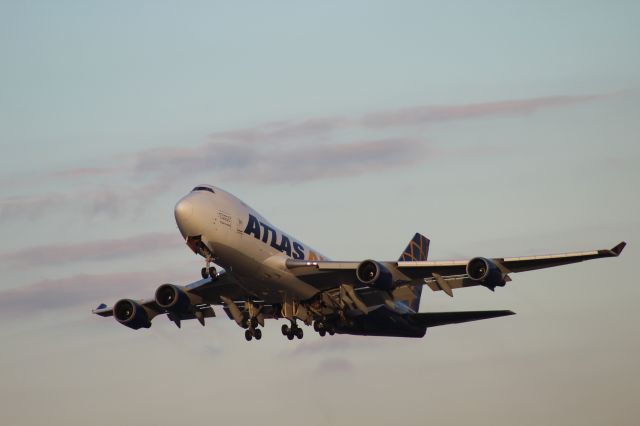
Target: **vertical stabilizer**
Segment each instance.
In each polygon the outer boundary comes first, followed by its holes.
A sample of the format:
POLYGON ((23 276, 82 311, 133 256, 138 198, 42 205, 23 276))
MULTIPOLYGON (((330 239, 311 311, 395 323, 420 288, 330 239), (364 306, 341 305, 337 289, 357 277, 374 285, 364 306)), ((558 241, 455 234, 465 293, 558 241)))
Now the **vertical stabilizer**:
MULTIPOLYGON (((416 233, 400 257, 398 261, 427 261, 428 255, 430 240, 419 233, 416 233)), ((414 286, 412 291, 413 291, 416 297, 410 304, 409 306, 414 312, 418 312, 422 290, 422 286, 414 286)))

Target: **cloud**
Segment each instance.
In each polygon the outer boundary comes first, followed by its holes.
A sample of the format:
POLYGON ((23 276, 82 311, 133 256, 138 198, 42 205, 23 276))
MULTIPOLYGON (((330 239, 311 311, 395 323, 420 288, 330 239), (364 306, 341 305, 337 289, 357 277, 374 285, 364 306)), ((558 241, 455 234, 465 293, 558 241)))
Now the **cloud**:
POLYGON ((49 176, 68 177, 96 177, 119 174, 130 174, 139 178, 157 178, 165 182, 177 179, 187 179, 195 175, 208 175, 214 179, 227 179, 276 183, 290 180, 294 174, 301 181, 341 176, 360 175, 363 171, 359 164, 363 158, 375 165, 387 168, 395 166, 394 160, 402 156, 415 162, 425 158, 429 151, 420 147, 424 141, 409 140, 405 135, 386 138, 367 137, 349 142, 338 142, 347 138, 337 133, 343 130, 365 132, 382 128, 410 127, 448 121, 512 115, 524 115, 543 109, 593 101, 615 94, 593 94, 577 96, 554 96, 451 105, 419 106, 371 113, 358 118, 337 116, 311 118, 304 120, 280 120, 256 126, 212 133, 208 142, 192 147, 165 147, 141 151, 112 161, 115 165, 99 167, 82 167, 54 172, 49 176), (333 169, 324 173, 308 166, 325 161, 322 167, 333 169), (392 153, 390 167, 384 164, 392 153), (392 144, 397 144, 398 150, 391 151, 392 144))
POLYGON ((97 306, 99 302, 119 299, 125 297, 130 297, 136 299, 153 296, 154 287, 166 282, 168 277, 175 276, 175 272, 163 271, 143 271, 139 272, 129 272, 98 274, 81 274, 66 278, 39 281, 30 285, 0 292, 0 315, 9 318, 37 315, 47 310, 60 310, 81 305, 87 305, 87 316, 90 316, 90 308, 97 306))
POLYGON ((230 131, 211 133, 210 138, 214 141, 223 141, 248 143, 282 142, 292 140, 307 139, 311 138, 320 139, 326 138, 339 129, 354 125, 354 121, 346 117, 325 117, 321 118, 313 118, 299 121, 289 120, 275 121, 258 126, 244 129, 238 129, 230 131))
POLYGON ((253 141, 245 143, 213 142, 194 148, 172 148, 151 150, 140 154, 137 166, 138 174, 154 174, 162 181, 172 181, 179 177, 184 179, 202 174, 202 170, 212 170, 212 178, 216 180, 228 180, 258 183, 302 182, 336 177, 355 176, 370 172, 409 166, 423 159, 428 150, 427 141, 410 138, 389 138, 345 143, 326 142, 314 144, 290 144, 283 141, 257 144, 253 141))
POLYGON ((121 239, 107 239, 77 243, 65 244, 55 244, 36 246, 8 252, 0 252, 0 262, 6 263, 15 267, 33 265, 33 258, 38 259, 37 265, 57 265, 89 261, 112 260, 118 258, 127 258, 138 255, 155 253, 177 248, 183 244, 181 238, 175 233, 149 233, 121 239))
MULTIPOLYGON (((192 147, 162 147, 115 157, 98 167, 78 167, 46 174, 48 179, 72 179, 96 187, 90 190, 0 199, 0 220, 19 219, 35 220, 60 209, 80 207, 86 218, 105 217, 113 218, 133 208, 141 208, 173 186, 197 180, 212 182, 228 181, 253 183, 261 185, 304 182, 360 176, 366 174, 412 167, 434 158, 435 148, 425 137, 407 136, 407 129, 439 122, 527 114, 540 110, 599 100, 616 94, 578 96, 555 96, 442 106, 419 106, 371 113, 358 118, 334 116, 295 120, 275 121, 261 125, 210 134, 207 142, 192 147), (119 186, 110 182, 108 187, 98 184, 112 178, 123 178, 119 186), (379 137, 379 129, 398 131, 397 135, 379 137)), ((448 150, 449 156, 459 159, 454 150, 448 150)))
POLYGON ((73 179, 90 177, 97 176, 107 175, 112 173, 117 170, 113 168, 99 167, 82 167, 78 168, 74 168, 65 170, 56 171, 47 175, 51 177, 68 178, 73 179))
POLYGON ((355 367, 352 362, 345 358, 330 358, 320 362, 315 371, 319 374, 342 374, 351 373, 355 371, 355 367))
POLYGON ((0 218, 7 222, 11 220, 35 221, 58 212, 68 213, 71 209, 74 214, 79 213, 87 219, 93 219, 102 217, 115 218, 120 216, 124 213, 134 210, 138 211, 149 207, 149 203, 155 199, 159 194, 163 194, 170 188, 180 181, 169 179, 158 180, 154 182, 117 187, 105 187, 101 185, 91 190, 84 190, 70 191, 65 194, 56 193, 26 196, 0 198, 0 218))
POLYGON ((554 107, 565 106, 597 100, 608 95, 584 95, 582 96, 555 96, 535 98, 498 101, 457 105, 431 106, 420 106, 370 114, 364 116, 361 121, 364 126, 379 128, 397 126, 408 126, 423 125, 431 123, 487 117, 530 114, 538 110, 554 107))
POLYGON ((300 356, 307 357, 311 355, 344 353, 356 350, 366 350, 384 343, 386 338, 382 338, 373 336, 369 336, 365 337, 361 336, 336 334, 335 336, 312 340, 304 340, 288 353, 292 356, 300 356))
POLYGON ((19 218, 32 220, 37 219, 45 215, 47 211, 61 207, 68 201, 69 196, 65 194, 44 194, 46 195, 23 196, 13 196, 0 199, 0 219, 5 220, 9 220, 19 218))

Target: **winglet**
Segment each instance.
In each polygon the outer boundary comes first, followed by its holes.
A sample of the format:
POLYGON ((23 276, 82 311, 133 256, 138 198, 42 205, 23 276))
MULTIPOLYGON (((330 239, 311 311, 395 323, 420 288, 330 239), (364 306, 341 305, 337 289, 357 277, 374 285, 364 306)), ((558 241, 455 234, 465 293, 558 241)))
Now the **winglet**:
POLYGON ((96 309, 92 310, 92 313, 100 316, 107 317, 113 315, 113 309, 109 307, 105 304, 101 303, 96 309))
POLYGON ((624 242, 621 242, 617 245, 611 249, 611 251, 615 256, 619 256, 623 250, 626 246, 626 242, 622 241, 624 242))

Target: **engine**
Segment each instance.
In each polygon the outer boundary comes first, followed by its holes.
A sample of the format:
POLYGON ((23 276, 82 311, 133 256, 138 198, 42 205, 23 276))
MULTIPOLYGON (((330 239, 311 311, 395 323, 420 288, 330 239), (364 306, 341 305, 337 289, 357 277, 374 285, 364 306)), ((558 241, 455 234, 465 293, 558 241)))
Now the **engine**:
POLYGON ((121 324, 136 330, 140 328, 147 328, 151 327, 151 321, 145 308, 135 301, 128 299, 121 299, 114 306, 113 311, 115 319, 121 324))
POLYGON ((471 280, 478 282, 482 285, 493 290, 497 286, 504 286, 505 282, 502 273, 495 263, 489 259, 477 257, 470 260, 467 265, 466 270, 467 274, 471 280))
POLYGON ((359 264, 356 270, 356 277, 362 284, 382 290, 390 290, 394 288, 393 278, 391 272, 382 264, 373 260, 365 260, 359 264))
POLYGON ((187 312, 192 304, 187 294, 178 286, 171 284, 162 284, 156 291, 155 296, 155 300, 159 307, 168 311, 179 315, 187 312))

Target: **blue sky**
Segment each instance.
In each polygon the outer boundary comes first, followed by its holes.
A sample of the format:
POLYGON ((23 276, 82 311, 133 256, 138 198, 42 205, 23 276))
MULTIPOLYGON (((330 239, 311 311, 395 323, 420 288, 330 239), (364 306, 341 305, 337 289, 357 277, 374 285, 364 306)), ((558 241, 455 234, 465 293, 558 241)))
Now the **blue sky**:
POLYGON ((220 2, 6 2, 0 4, 0 271, 1 400, 1 424, 111 424, 115 418, 164 424, 188 421, 245 419, 270 424, 296 419, 311 425, 396 422, 449 424, 634 423, 640 391, 636 362, 640 354, 635 263, 639 227, 640 41, 639 4, 631 1, 447 2, 258 2, 240 5, 220 2), (610 247, 622 239, 631 243, 621 258, 519 275, 503 290, 467 289, 450 298, 425 291, 421 310, 514 309, 515 317, 431 330, 419 341, 338 337, 320 340, 311 334, 293 345, 279 335, 279 323, 268 324, 261 344, 247 344, 235 323, 219 317, 205 327, 186 323, 181 331, 162 318, 149 330, 135 332, 89 313, 100 302, 112 303, 121 297, 147 297, 163 282, 187 283, 197 277, 201 262, 183 245, 173 218, 174 202, 191 188, 205 181, 232 191, 279 226, 335 259, 396 258, 416 230, 432 238, 431 256, 441 259, 545 253, 610 247))

